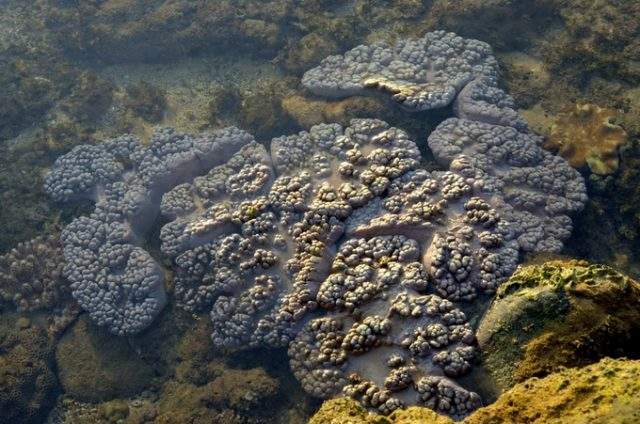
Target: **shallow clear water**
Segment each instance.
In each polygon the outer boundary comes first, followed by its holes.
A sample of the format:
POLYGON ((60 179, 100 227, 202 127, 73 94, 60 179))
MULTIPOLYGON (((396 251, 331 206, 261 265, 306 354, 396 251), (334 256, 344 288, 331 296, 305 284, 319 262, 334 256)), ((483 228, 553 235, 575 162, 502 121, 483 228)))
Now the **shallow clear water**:
MULTIPOLYGON (((640 100, 640 9, 631 2, 602 1, 585 7, 581 2, 357 0, 96 1, 92 2, 0 0, 0 410, 0 423, 205 423, 306 423, 323 401, 317 397, 325 383, 338 395, 351 370, 382 388, 391 367, 384 364, 392 352, 411 356, 404 340, 416 336, 417 326, 445 322, 448 341, 414 357, 410 387, 390 390, 407 405, 420 404, 411 388, 423 376, 445 378, 482 398, 468 409, 494 401, 501 389, 489 372, 473 337, 463 342, 454 332, 476 331, 495 294, 485 275, 499 275, 497 286, 519 265, 569 257, 606 264, 632 277, 638 277, 638 232, 640 100), (450 117, 512 128, 528 145, 497 160, 472 146, 462 152, 491 165, 483 170, 506 186, 486 195, 478 175, 464 174, 465 159, 446 157, 427 139, 450 117), (487 51, 465 44, 466 53, 432 52, 423 57, 392 49, 395 61, 362 56, 348 89, 331 86, 331 66, 318 74, 326 85, 302 84, 304 74, 330 55, 341 55, 359 45, 405 42, 440 29, 487 43, 487 51), (508 208, 521 208, 543 217, 515 236, 489 226, 501 238, 501 248, 480 243, 476 226, 464 247, 435 247, 438 235, 454 233, 464 226, 469 192, 486 201, 486 208, 508 222, 508 208), (390 300, 409 291, 412 296, 449 296, 451 309, 464 316, 454 323, 436 315, 400 319, 390 300), (344 326, 321 337, 340 337, 324 350, 344 357, 331 366, 307 353, 313 343, 295 349, 290 342, 309 330, 310 321, 330 317, 344 326), (470 186, 450 199, 436 190, 417 192, 418 182, 400 177, 418 170, 446 188, 443 171, 459 172, 470 186), (519 182, 512 174, 550 153, 562 157, 560 168, 545 185, 534 176, 519 182), (363 349, 340 344, 350 328, 373 316, 392 319, 391 330, 360 329, 372 338, 363 349), (464 110, 464 87, 488 75, 497 82, 489 88, 513 96, 499 101, 472 97, 464 110), (431 362, 434 351, 449 352, 461 347, 475 349, 475 359, 461 359, 464 370, 447 371, 431 362), (415 240, 416 254, 408 247, 379 247, 393 235, 415 240), (351 119, 380 119, 404 133, 389 131, 370 122, 365 130, 351 119), (382 223, 373 218, 400 211, 415 221, 382 223), (426 101, 451 94, 442 104, 417 107, 410 100, 424 94, 426 101), (424 284, 406 288, 414 266, 423 268, 424 284), (350 240, 377 239, 354 253, 346 247, 350 240), (453 295, 437 270, 440 262, 457 288, 453 295), (318 131, 311 137, 300 134, 316 124, 342 125, 318 131), (330 373, 311 375, 313 367, 345 374, 334 382, 330 373), (138 140, 125 145, 107 141, 129 134, 138 140), (566 179, 583 185, 587 198, 578 199, 577 190, 566 179), (94 219, 78 231, 73 225, 82 216, 94 219), (553 211, 550 206, 555 196, 568 203, 553 211), (331 296, 357 305, 329 304, 331 296), (520 116, 529 127, 519 127, 512 116, 520 116), (518 201, 521 187, 533 197, 518 201), (541 234, 529 249, 524 239, 541 234), (497 259, 482 263, 493 248, 497 259), (331 277, 348 281, 331 287, 331 277), (94 237, 90 248, 81 240, 94 237), (89 152, 81 159, 73 152, 89 152)), ((458 132, 453 138, 462 145, 475 136, 458 132)), ((462 408, 449 414, 459 417, 471 412, 462 408)), ((377 402, 359 399, 374 410, 377 402)))

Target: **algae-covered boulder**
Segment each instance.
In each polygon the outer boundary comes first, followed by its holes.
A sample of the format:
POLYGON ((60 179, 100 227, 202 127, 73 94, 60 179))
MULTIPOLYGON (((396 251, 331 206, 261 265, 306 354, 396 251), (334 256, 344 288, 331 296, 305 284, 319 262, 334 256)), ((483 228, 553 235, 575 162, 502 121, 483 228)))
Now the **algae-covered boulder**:
POLYGON ((590 264, 584 261, 566 261, 551 261, 543 264, 521 267, 498 291, 494 301, 479 325, 477 336, 486 369, 494 379, 499 390, 504 390, 530 377, 546 375, 563 367, 583 366, 597 361, 604 356, 618 357, 623 356, 636 357, 640 351, 640 284, 607 266, 590 264))
POLYGON ((103 329, 91 324, 87 316, 83 316, 61 339, 55 353, 60 381, 66 393, 76 399, 91 402, 108 400, 118 397, 127 397, 139 393, 152 383, 154 376, 153 368, 140 358, 139 354, 130 345, 125 338, 115 337, 103 329))
POLYGON ((344 423, 355 424, 367 424, 374 423, 385 424, 389 422, 385 417, 378 415, 369 412, 355 400, 345 397, 341 398, 331 399, 324 402, 316 414, 309 419, 309 424, 340 424, 344 423))
POLYGON ((446 416, 440 415, 434 411, 428 408, 418 407, 414 406, 403 410, 395 410, 388 418, 392 424, 414 424, 418 423, 439 424, 453 424, 453 420, 446 416))
POLYGON ((23 318, 16 321, 5 316, 0 316, 0 424, 18 424, 39 423, 43 422, 50 408, 54 406, 57 384, 55 375, 52 369, 52 349, 46 331, 40 327, 32 326, 23 318))
POLYGON ((494 404, 478 410, 464 421, 469 424, 492 423, 498 424, 505 423, 634 423, 640 422, 640 361, 605 358, 598 363, 577 369, 567 369, 541 379, 533 378, 518 384, 500 396, 494 404))
POLYGON ((451 424, 454 422, 449 418, 438 414, 429 408, 417 407, 411 407, 405 410, 397 410, 387 416, 380 415, 369 412, 356 401, 350 398, 345 397, 332 399, 324 402, 316 414, 309 420, 309 424, 413 424, 417 423, 440 424, 451 424))

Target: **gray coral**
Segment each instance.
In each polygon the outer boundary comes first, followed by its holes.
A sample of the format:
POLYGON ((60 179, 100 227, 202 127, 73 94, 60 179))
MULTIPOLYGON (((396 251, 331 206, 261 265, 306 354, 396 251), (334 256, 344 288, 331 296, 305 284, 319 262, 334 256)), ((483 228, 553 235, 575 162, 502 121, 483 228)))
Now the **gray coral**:
POLYGON ((166 193, 162 201, 164 215, 171 220, 161 230, 162 252, 176 264, 176 292, 178 304, 193 312, 209 311, 214 324, 214 339, 219 348, 235 348, 247 345, 286 345, 296 334, 296 323, 317 306, 316 293, 328 266, 335 245, 344 232, 344 221, 361 205, 385 192, 393 180, 416 166, 419 158, 418 149, 405 133, 377 120, 354 120, 347 129, 335 124, 315 126, 308 131, 272 140, 270 156, 260 144, 252 143, 244 147, 225 164, 214 168, 190 184, 183 184, 166 193))
POLYGON ((381 42, 368 46, 361 45, 342 55, 330 56, 323 60, 318 67, 306 72, 302 80, 303 85, 317 95, 333 97, 343 97, 362 93, 367 89, 377 89, 392 95, 393 99, 406 109, 416 111, 444 107, 451 103, 466 84, 475 79, 483 77, 494 78, 498 77, 498 65, 489 45, 477 40, 465 39, 452 33, 441 31, 434 31, 417 40, 401 40, 392 45, 381 42))
MULTIPOLYGON (((419 261, 419 243, 404 236, 380 236, 366 239, 353 239, 344 243, 336 254, 330 274, 321 285, 318 294, 319 304, 332 311, 326 316, 309 321, 289 347, 292 370, 307 391, 317 396, 327 398, 342 392, 383 413, 388 413, 400 406, 412 404, 421 397, 414 383, 425 377, 439 375, 443 381, 448 381, 445 376, 457 377, 469 372, 476 356, 474 334, 464 314, 449 301, 433 294, 420 294, 429 291, 428 277, 419 261)), ((461 415, 478 406, 477 402, 465 409, 447 411, 454 415, 461 415)), ((479 397, 449 381, 449 385, 479 401, 479 397)))
POLYGON ((135 138, 127 136, 112 140, 98 146, 79 146, 57 160, 45 183, 45 190, 57 201, 68 201, 80 198, 89 198, 97 203, 91 216, 78 218, 65 228, 62 234, 66 263, 64 273, 70 282, 74 297, 99 325, 106 326, 111 332, 121 335, 137 333, 149 325, 166 303, 163 270, 154 258, 140 246, 159 212, 161 194, 218 163, 225 162, 228 157, 251 139, 249 135, 237 129, 232 128, 196 137, 178 133, 169 129, 158 130, 148 147, 143 147, 135 138))

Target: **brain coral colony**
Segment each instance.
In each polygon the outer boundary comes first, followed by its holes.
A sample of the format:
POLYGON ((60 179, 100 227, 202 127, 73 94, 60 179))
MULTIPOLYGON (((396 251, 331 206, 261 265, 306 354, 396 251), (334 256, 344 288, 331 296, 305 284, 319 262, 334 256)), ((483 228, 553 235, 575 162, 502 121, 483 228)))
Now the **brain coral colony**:
POLYGON ((428 144, 443 170, 430 172, 420 168, 421 152, 404 131, 375 119, 355 119, 347 127, 322 123, 305 132, 272 139, 269 150, 240 129, 230 128, 200 135, 182 134, 170 129, 158 130, 147 146, 129 135, 94 146, 80 146, 58 159, 46 182, 46 190, 56 202, 90 197, 97 204, 92 215, 78 218, 65 228, 61 237, 67 262, 64 272, 76 300, 95 322, 122 336, 136 333, 150 326, 167 301, 162 264, 170 264, 175 278, 173 293, 176 304, 193 313, 208 314, 213 322, 213 341, 223 351, 250 346, 288 346, 291 368, 307 392, 323 399, 344 393, 385 414, 405 405, 422 404, 452 416, 463 416, 482 404, 479 395, 453 381, 471 370, 476 354, 474 331, 459 306, 483 293, 490 294, 514 272, 521 252, 558 251, 573 228, 569 215, 581 209, 586 200, 584 180, 565 160, 542 149, 541 141, 514 110, 512 99, 497 86, 498 66, 488 44, 436 31, 418 40, 358 47, 342 56, 331 56, 305 75, 302 83, 317 95, 347 96, 374 88, 387 92, 407 110, 425 110, 453 105, 453 115, 428 136, 428 144), (154 258, 146 248, 154 223, 160 222, 160 257, 154 258))

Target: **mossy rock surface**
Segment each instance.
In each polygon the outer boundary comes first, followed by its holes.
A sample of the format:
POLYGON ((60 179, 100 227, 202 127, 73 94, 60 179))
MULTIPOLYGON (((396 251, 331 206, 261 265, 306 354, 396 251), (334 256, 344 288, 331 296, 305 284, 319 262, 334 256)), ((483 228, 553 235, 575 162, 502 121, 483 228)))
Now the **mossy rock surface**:
POLYGON ((464 424, 551 423, 640 423, 640 360, 630 360, 605 358, 599 362, 582 368, 567 369, 541 379, 533 378, 518 384, 500 396, 494 404, 480 409, 466 419, 464 424))
POLYGON ((563 367, 582 366, 596 362, 603 357, 640 356, 640 284, 628 277, 607 266, 573 260, 569 261, 552 261, 542 264, 522 267, 499 289, 495 299, 479 325, 477 336, 482 353, 484 365, 500 390, 505 390, 517 383, 534 376, 542 377, 563 367))
POLYGON ((338 398, 325 401, 317 413, 310 419, 309 424, 389 424, 389 420, 385 417, 370 413, 355 400, 348 398, 338 398))
POLYGON ((87 316, 83 316, 61 339, 56 350, 56 357, 60 381, 66 393, 76 399, 89 402, 96 402, 119 398, 125 398, 139 393, 152 383, 154 376, 154 371, 151 365, 142 360, 136 350, 132 348, 126 339, 114 336, 90 322, 87 316))
POLYGON ((405 410, 398 410, 388 416, 384 416, 369 412, 356 401, 349 398, 344 397, 329 400, 323 403, 319 411, 310 419, 309 424, 415 424, 419 423, 438 424, 452 424, 453 422, 450 418, 440 415, 428 408, 412 407, 405 410))

